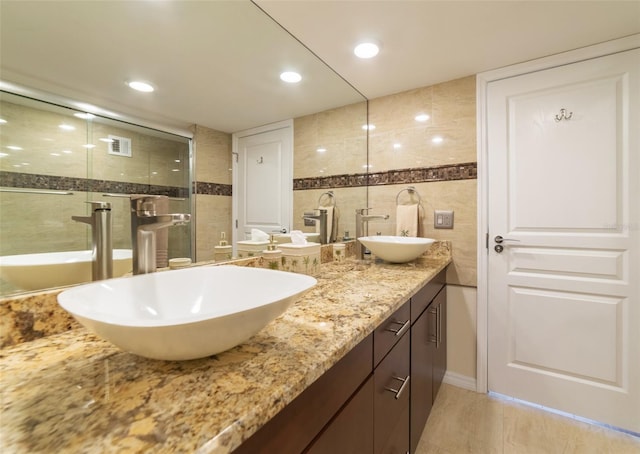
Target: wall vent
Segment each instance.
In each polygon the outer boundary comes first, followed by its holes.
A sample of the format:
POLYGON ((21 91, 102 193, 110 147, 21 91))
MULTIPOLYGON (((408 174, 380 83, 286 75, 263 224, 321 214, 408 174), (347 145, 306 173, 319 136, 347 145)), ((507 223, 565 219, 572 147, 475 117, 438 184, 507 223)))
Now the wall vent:
POLYGON ((131 139, 112 135, 108 135, 109 143, 108 152, 110 155, 114 155, 128 157, 132 157, 131 143, 131 139))

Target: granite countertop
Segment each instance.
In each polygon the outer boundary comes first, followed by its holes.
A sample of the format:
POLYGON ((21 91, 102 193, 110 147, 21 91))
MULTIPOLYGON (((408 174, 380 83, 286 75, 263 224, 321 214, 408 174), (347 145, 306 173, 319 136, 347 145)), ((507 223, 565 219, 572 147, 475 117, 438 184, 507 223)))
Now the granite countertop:
POLYGON ((348 260, 344 262, 323 264, 317 276, 318 284, 282 315, 245 343, 226 352, 205 359, 177 362, 150 360, 124 352, 80 328, 28 342, 0 351, 0 378, 2 405, 0 416, 0 449, 3 453, 70 452, 174 452, 227 453, 236 448, 347 353, 451 261, 450 254, 443 253, 406 264, 395 265, 348 260))

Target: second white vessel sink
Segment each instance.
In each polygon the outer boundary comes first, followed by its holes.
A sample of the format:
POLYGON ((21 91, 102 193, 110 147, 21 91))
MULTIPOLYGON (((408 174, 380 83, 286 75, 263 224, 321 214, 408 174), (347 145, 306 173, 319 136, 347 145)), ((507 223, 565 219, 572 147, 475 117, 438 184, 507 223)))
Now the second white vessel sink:
POLYGON ((206 357, 229 349, 247 340, 283 312, 305 292, 317 283, 315 278, 305 275, 258 268, 227 266, 199 267, 134 276, 91 283, 67 290, 58 295, 58 303, 88 329, 126 351, 149 358, 168 360, 185 360, 206 357))
POLYGON ((435 240, 430 238, 394 236, 369 236, 357 238, 359 241, 374 254, 384 260, 393 263, 404 263, 415 259, 422 255, 435 240))

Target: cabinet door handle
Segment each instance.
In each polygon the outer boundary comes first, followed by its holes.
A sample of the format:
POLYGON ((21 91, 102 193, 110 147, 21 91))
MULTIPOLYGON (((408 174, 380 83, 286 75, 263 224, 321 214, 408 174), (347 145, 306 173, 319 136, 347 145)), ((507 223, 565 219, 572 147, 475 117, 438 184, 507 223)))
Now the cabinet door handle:
POLYGON ((391 328, 387 328, 384 330, 394 333, 396 337, 401 337, 406 331, 409 328, 410 324, 410 319, 404 322, 396 321, 392 321, 391 323, 398 325, 402 325, 400 328, 396 329, 391 328))
POLYGON ((385 390, 389 391, 395 394, 395 399, 399 399, 401 395, 409 383, 410 379, 410 378, 409 374, 404 378, 393 376, 393 379, 400 381, 402 383, 399 389, 395 389, 390 387, 385 387, 385 390))
POLYGON ((428 343, 435 343, 437 349, 439 342, 438 337, 439 325, 438 321, 439 311, 439 307, 437 307, 428 309, 428 314, 436 316, 435 325, 435 333, 431 333, 432 323, 429 323, 428 343))

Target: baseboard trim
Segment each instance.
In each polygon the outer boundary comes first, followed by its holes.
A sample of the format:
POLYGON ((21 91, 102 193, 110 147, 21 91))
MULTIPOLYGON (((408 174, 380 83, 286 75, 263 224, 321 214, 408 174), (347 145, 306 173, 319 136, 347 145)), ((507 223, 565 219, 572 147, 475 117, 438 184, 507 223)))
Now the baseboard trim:
POLYGON ((449 371, 446 371, 443 382, 454 386, 476 392, 476 380, 475 378, 449 371))

